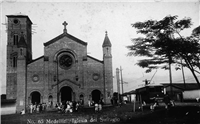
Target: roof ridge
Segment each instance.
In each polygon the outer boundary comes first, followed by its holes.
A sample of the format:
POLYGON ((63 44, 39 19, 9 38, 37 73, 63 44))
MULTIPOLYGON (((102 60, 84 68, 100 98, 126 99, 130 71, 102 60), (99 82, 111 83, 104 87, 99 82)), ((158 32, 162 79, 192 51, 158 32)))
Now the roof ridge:
POLYGON ((103 63, 103 61, 95 58, 89 55, 86 56, 97 61, 103 63))
POLYGON ((54 38, 42 44, 45 46, 47 46, 55 42, 64 37, 67 37, 81 44, 86 46, 87 44, 87 42, 85 42, 75 37, 74 36, 67 33, 63 33, 54 38))

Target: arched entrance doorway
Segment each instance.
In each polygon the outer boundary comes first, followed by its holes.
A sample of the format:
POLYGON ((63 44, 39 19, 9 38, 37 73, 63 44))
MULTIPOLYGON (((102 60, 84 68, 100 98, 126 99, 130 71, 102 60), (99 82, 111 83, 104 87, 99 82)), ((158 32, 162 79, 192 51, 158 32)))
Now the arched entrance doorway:
POLYGON ((40 103, 41 95, 38 91, 35 91, 31 93, 31 103, 34 104, 39 104, 40 103))
POLYGON ((62 87, 60 91, 61 95, 61 102, 72 101, 73 96, 72 98, 73 95, 73 91, 69 86, 66 86, 62 87))
POLYGON ((92 94, 92 100, 97 103, 98 103, 101 97, 101 92, 98 90, 93 90, 91 94, 92 94))

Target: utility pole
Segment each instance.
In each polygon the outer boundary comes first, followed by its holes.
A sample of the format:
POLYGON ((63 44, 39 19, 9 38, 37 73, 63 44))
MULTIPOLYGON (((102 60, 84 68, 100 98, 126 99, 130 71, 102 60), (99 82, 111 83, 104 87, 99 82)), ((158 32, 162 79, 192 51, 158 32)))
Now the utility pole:
POLYGON ((184 89, 186 89, 186 85, 184 72, 182 62, 182 58, 181 60, 181 67, 183 78, 184 85, 184 89))
POLYGON ((124 93, 123 89, 124 91, 123 86, 123 80, 122 73, 122 69, 120 65, 121 78, 122 91, 122 95, 124 93))
POLYGON ((120 89, 120 81, 119 72, 119 68, 116 68, 116 74, 117 86, 118 98, 119 101, 120 89))

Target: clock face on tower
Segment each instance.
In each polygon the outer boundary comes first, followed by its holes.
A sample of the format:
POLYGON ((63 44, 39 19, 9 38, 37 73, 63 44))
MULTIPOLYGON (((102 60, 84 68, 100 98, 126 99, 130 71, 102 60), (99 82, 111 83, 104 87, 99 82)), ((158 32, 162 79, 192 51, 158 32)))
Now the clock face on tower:
POLYGON ((65 54, 61 55, 61 57, 59 59, 59 64, 61 68, 65 69, 69 69, 73 64, 74 63, 73 58, 71 55, 67 54, 65 54))

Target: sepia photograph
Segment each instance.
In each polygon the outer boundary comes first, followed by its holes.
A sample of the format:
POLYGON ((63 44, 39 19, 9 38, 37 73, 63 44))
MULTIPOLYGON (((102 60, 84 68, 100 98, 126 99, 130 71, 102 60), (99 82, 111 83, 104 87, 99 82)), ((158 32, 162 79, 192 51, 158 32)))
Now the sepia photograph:
POLYGON ((194 0, 95 0, 29 0, 1 0, 0 5, 0 66, 1 106, 0 110, 1 114, 1 124, 114 124, 200 124, 200 24, 200 0, 194 0))

